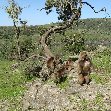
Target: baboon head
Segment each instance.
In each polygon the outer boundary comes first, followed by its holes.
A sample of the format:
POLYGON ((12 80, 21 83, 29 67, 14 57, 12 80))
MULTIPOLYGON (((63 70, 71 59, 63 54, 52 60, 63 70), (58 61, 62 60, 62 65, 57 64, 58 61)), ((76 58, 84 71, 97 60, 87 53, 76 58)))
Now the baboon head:
POLYGON ((79 60, 80 60, 84 61, 89 59, 89 58, 86 51, 81 51, 83 52, 80 52, 79 56, 79 60))

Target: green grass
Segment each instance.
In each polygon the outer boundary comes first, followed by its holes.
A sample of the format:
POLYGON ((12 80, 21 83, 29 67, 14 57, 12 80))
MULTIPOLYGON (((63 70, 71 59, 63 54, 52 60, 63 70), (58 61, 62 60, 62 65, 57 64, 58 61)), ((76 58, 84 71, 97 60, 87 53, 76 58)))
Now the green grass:
POLYGON ((111 76, 111 57, 110 52, 103 51, 103 52, 96 53, 95 57, 94 55, 92 60, 94 65, 97 69, 97 72, 96 72, 92 74, 91 73, 92 80, 93 78, 98 85, 99 83, 104 84, 108 82, 108 80, 111 76))
POLYGON ((3 60, 5 61, 0 61, 0 99, 4 100, 5 98, 5 100, 9 99, 9 100, 20 95, 24 92, 25 88, 24 84, 26 80, 24 76, 21 72, 21 71, 18 70, 12 71, 10 67, 14 62, 3 60))
POLYGON ((111 61, 111 57, 108 55, 99 55, 101 56, 96 56, 93 61, 94 63, 97 67, 97 68, 102 70, 106 73, 111 73, 111 65, 110 67, 111 61))
POLYGON ((81 111, 88 111, 88 107, 87 109, 88 105, 88 101, 85 99, 81 99, 80 101, 82 108, 81 106, 81 111))
POLYGON ((58 87, 61 89, 66 89, 69 85, 69 81, 67 77, 65 81, 60 83, 59 85, 58 83, 58 87))
POLYGON ((93 101, 94 106, 98 107, 97 110, 98 111, 105 111, 105 108, 103 100, 103 96, 98 92, 94 100, 93 101))
POLYGON ((94 74, 91 74, 91 78, 98 84, 103 84, 103 85, 108 82, 108 80, 107 76, 102 76, 96 73, 92 73, 94 74))
POLYGON ((80 100, 80 103, 81 111, 105 111, 105 107, 103 103, 103 96, 98 92, 96 95, 95 99, 91 100, 87 100, 85 99, 84 98, 80 100), (91 108, 88 106, 91 105, 92 106, 93 104, 93 107, 91 108))

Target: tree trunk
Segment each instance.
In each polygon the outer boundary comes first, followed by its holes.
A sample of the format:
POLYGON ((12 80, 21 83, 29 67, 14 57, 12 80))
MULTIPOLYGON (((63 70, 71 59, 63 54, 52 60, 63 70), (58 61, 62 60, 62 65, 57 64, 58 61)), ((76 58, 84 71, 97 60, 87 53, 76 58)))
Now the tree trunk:
POLYGON ((54 57, 54 56, 51 52, 51 51, 48 47, 46 43, 47 39, 49 36, 51 34, 55 32, 60 32, 58 31, 64 30, 68 28, 72 25, 73 25, 73 22, 79 19, 77 18, 78 14, 79 13, 76 13, 72 18, 71 20, 70 18, 70 20, 66 22, 67 23, 62 26, 56 26, 50 29, 44 34, 43 35, 41 39, 41 44, 43 48, 45 55, 47 58, 54 57))
POLYGON ((20 28, 16 26, 16 25, 15 21, 13 21, 16 33, 16 38, 17 42, 16 43, 18 56, 18 60, 22 59, 21 58, 20 49, 20 43, 19 39, 20 33, 20 28))

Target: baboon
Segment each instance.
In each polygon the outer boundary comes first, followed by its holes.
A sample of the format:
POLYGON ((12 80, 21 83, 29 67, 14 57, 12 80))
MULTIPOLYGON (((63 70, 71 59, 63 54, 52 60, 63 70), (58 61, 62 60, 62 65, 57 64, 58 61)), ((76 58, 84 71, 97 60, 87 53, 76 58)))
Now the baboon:
POLYGON ((57 75, 55 75, 59 78, 63 76, 65 72, 66 68, 64 66, 57 71, 57 75))
POLYGON ((50 74, 54 72, 55 66, 55 62, 54 57, 50 57, 47 61, 47 67, 49 71, 50 74))
POLYGON ((60 69, 63 64, 63 62, 59 55, 56 54, 55 57, 55 65, 56 69, 60 69))
POLYGON ((63 63, 59 56, 59 55, 54 56, 56 57, 50 57, 47 61, 47 65, 48 69, 54 69, 52 70, 56 69, 54 68, 59 69, 63 63))
POLYGON ((71 71, 73 67, 73 62, 71 58, 70 58, 66 61, 65 66, 66 70, 71 71))
POLYGON ((90 77, 91 70, 92 64, 91 60, 88 56, 86 51, 82 51, 84 52, 80 52, 78 62, 78 81, 80 85, 82 85, 86 83, 87 84, 89 84, 91 80, 90 77))
POLYGON ((62 65, 61 66, 55 73, 55 79, 58 80, 56 81, 60 83, 61 81, 65 81, 63 80, 67 77, 67 73, 73 68, 73 63, 71 58, 70 58, 66 61, 67 62, 62 65))
POLYGON ((53 72, 55 74, 51 76, 53 77, 54 75, 54 79, 55 78, 57 82, 55 83, 61 82, 61 79, 65 78, 63 77, 67 77, 67 75, 66 74, 71 70, 73 66, 73 62, 71 58, 69 58, 63 65, 63 63, 60 57, 59 56, 59 55, 54 56, 56 57, 50 57, 47 61, 47 67, 49 71, 49 75, 50 77, 53 72))
POLYGON ((55 77, 56 84, 61 82, 61 78, 62 80, 66 75, 65 76, 66 72, 66 67, 64 63, 61 68, 56 71, 54 75, 55 77))
POLYGON ((50 57, 47 61, 47 67, 49 68, 53 67, 54 63, 53 64, 54 60, 54 57, 50 57))

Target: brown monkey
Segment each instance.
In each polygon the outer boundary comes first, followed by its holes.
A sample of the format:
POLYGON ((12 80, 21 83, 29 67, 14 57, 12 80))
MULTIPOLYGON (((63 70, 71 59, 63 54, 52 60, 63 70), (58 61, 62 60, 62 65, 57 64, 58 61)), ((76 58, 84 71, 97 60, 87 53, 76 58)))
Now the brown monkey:
POLYGON ((62 78, 65 77, 66 71, 66 66, 67 65, 63 64, 60 69, 59 69, 56 71, 54 76, 55 76, 56 83, 60 83, 62 78))
POLYGON ((62 66, 63 63, 60 57, 59 56, 59 55, 54 56, 56 57, 50 57, 47 61, 47 66, 49 69, 53 69, 54 71, 55 68, 58 69, 62 66))
POLYGON ((58 70, 57 69, 57 73, 56 76, 60 78, 61 77, 64 75, 66 68, 64 66, 58 70))
POLYGON ((66 61, 65 66, 66 70, 71 71, 73 67, 73 62, 71 58, 70 58, 66 61))
POLYGON ((82 53, 81 51, 79 56, 78 63, 78 80, 80 84, 81 85, 86 84, 84 83, 89 84, 91 80, 90 77, 91 70, 92 64, 91 60, 88 56, 86 52, 87 51, 83 51, 82 53))
POLYGON ((55 62, 54 57, 50 57, 47 61, 47 67, 49 70, 49 72, 50 74, 54 72, 55 66, 55 62))
POLYGON ((62 80, 65 76, 65 79, 67 77, 67 73, 72 69, 73 65, 72 59, 70 58, 66 61, 67 62, 62 65, 61 66, 55 73, 55 80, 56 78, 57 82, 61 82, 61 78, 62 80))
POLYGON ((55 67, 58 69, 60 69, 63 64, 63 62, 60 57, 59 55, 55 55, 55 67))
POLYGON ((71 70, 73 66, 73 62, 71 58, 70 58, 66 61, 67 62, 62 65, 61 66, 57 71, 57 74, 56 74, 59 78, 63 76, 64 76, 64 74, 71 70))

